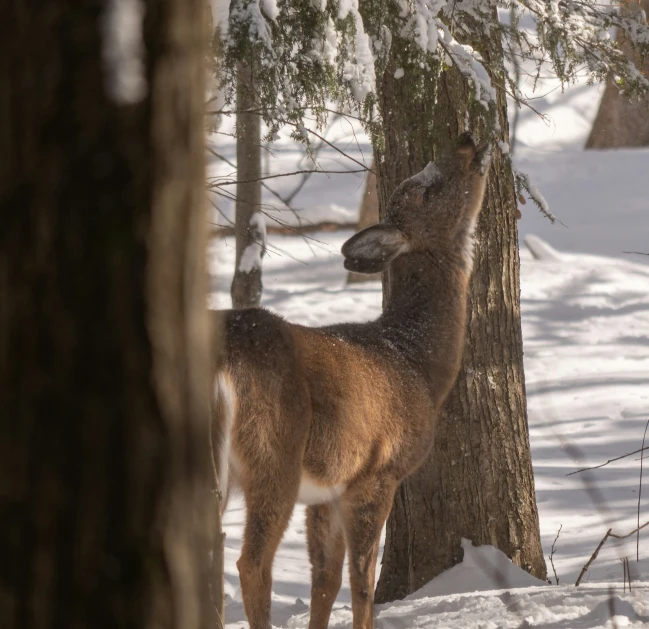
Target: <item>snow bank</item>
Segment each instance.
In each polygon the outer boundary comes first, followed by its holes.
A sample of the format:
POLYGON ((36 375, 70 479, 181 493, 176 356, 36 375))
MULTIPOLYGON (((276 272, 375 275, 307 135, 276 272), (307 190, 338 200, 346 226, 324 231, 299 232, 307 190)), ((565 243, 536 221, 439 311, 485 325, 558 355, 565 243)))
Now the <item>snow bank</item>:
POLYGON ((514 565, 506 555, 494 547, 489 545, 477 547, 473 546, 470 540, 462 539, 463 559, 461 563, 444 572, 406 599, 410 600, 462 593, 548 585, 514 565))
MULTIPOLYGON (((641 563, 635 563, 635 538, 622 543, 609 540, 579 588, 570 586, 608 528, 625 534, 636 526, 638 461, 632 456, 588 475, 565 476, 572 471, 638 448, 649 413, 649 268, 624 259, 560 252, 560 259, 535 260, 526 249, 521 251, 522 313, 531 444, 544 554, 547 558, 559 527, 563 524, 554 559, 561 586, 540 587, 540 583, 514 566, 498 551, 489 547, 474 548, 465 543, 466 560, 434 580, 408 600, 377 608, 376 629, 445 627, 450 629, 535 627, 566 629, 610 627, 610 604, 615 608, 617 627, 640 627, 648 621, 649 537, 641 536, 641 563), (632 595, 621 591, 621 557, 630 556, 634 588, 632 595), (594 487, 602 502, 594 507, 590 496, 594 487), (612 599, 608 591, 611 580, 614 588, 612 599)), ((313 326, 348 320, 362 321, 377 317, 381 310, 380 282, 346 287, 340 247, 353 232, 345 231, 300 237, 271 235, 264 264, 264 305, 278 311, 289 320, 313 326)), ((297 507, 278 553, 274 567, 273 622, 276 627, 306 628, 310 592, 310 569, 305 545, 304 510, 297 507)), ((225 515, 227 617, 228 629, 246 628, 235 563, 239 556, 244 516, 242 501, 234 496, 225 515)), ((229 306, 229 277, 234 265, 234 238, 211 244, 210 258, 214 282, 213 305, 229 306)), ((330 627, 351 628, 350 595, 346 571, 330 627)), ((649 520, 649 491, 642 494, 641 517, 649 520)))

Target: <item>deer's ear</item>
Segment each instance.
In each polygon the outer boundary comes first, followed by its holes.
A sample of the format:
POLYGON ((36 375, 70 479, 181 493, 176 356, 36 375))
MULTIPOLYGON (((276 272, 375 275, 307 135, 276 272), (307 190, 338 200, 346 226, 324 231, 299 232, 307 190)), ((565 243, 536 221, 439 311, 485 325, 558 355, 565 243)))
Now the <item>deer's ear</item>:
POLYGON ((410 250, 410 242, 403 232, 391 226, 379 224, 367 228, 350 238, 342 247, 342 252, 345 257, 344 265, 347 270, 360 273, 375 273, 385 270, 394 259, 399 255, 410 250))

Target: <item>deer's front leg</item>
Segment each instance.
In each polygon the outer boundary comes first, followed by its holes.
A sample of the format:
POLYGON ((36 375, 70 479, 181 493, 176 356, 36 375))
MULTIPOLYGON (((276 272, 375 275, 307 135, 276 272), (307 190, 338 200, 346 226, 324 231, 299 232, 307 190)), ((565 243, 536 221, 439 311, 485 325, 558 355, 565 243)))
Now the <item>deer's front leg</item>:
POLYGON ((312 570, 311 606, 310 612, 309 629, 326 629, 328 625, 330 614, 341 584, 345 550, 345 546, 341 515, 337 504, 323 504, 308 507, 306 516, 308 549, 312 570))
POLYGON ((374 477, 365 479, 352 485, 343 498, 343 517, 349 557, 349 568, 352 599, 353 629, 373 629, 373 607, 376 564, 382 527, 389 514, 397 484, 391 477, 374 477))

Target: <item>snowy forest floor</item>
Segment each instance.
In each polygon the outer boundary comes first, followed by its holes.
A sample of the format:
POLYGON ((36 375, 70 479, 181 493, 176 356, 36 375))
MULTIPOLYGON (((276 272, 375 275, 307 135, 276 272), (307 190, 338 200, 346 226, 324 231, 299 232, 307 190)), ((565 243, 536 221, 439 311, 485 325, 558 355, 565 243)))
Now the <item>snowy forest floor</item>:
MULTIPOLYGON (((598 470, 567 477, 567 473, 639 449, 649 412, 649 267, 619 259, 580 254, 557 253, 556 259, 535 260, 525 248, 522 252, 522 308, 530 432, 544 555, 548 555, 558 529, 562 525, 554 560, 560 584, 574 583, 580 570, 610 526, 619 534, 636 528, 639 463, 635 455, 598 470)), ((649 622, 649 539, 640 538, 641 562, 635 563, 635 536, 624 543, 608 541, 587 575, 587 586, 549 587, 459 596, 460 592, 498 588, 503 583, 488 571, 502 564, 503 556, 491 555, 477 566, 490 566, 486 575, 465 562, 465 572, 443 575, 424 588, 420 598, 378 609, 378 628, 417 627, 519 627, 525 618, 531 627, 602 627, 610 615, 608 582, 615 582, 616 614, 624 616, 629 627, 649 622), (621 557, 630 557, 634 594, 623 596, 621 557), (647 579, 646 590, 637 581, 647 579)), ((351 232, 314 234, 314 241, 294 236, 273 236, 273 252, 266 257, 263 305, 283 314, 289 320, 315 326, 346 320, 366 320, 378 316, 382 302, 379 282, 347 287, 339 249, 351 232)), ((304 512, 298 505, 277 555, 274 573, 273 623, 281 627, 306 627, 310 576, 304 536, 304 512)), ((225 516, 228 605, 226 609, 229 628, 245 626, 235 563, 239 553, 244 514, 242 500, 233 499, 225 516)), ((350 596, 346 580, 339 597, 331 627, 351 627, 350 596)), ((216 270, 233 268, 233 241, 215 241, 211 248, 216 270)), ((215 282, 215 304, 228 304, 228 275, 221 272, 215 282)), ((506 584, 513 587, 528 585, 531 577, 511 566, 506 584)), ((641 521, 649 520, 649 488, 641 505, 641 521)))
MULTIPOLYGON (((555 118, 549 127, 523 111, 516 160, 550 202, 552 212, 567 226, 548 223, 530 202, 522 208, 521 239, 534 232, 560 251, 537 260, 521 245, 522 313, 530 434, 544 554, 547 558, 560 526, 553 559, 560 586, 536 582, 491 547, 474 548, 465 542, 464 562, 440 576, 408 600, 376 608, 377 629, 448 627, 452 629, 527 627, 551 629, 649 626, 649 527, 640 534, 640 562, 636 562, 636 539, 607 542, 578 589, 572 584, 608 528, 621 535, 636 528, 639 506, 641 523, 649 520, 649 486, 638 496, 640 463, 637 454, 588 473, 566 475, 640 448, 649 410, 649 256, 625 255, 623 251, 649 252, 649 201, 646 178, 649 168, 649 150, 583 152, 581 148, 597 106, 597 89, 578 85, 564 94, 552 92, 537 105, 555 118), (634 591, 623 591, 621 559, 629 556, 634 591)), ((380 283, 346 286, 340 246, 351 234, 350 230, 297 236, 271 235, 265 264, 263 304, 292 321, 315 326, 350 320, 362 321, 377 317, 381 306, 380 283)), ((305 542, 303 508, 297 507, 274 563, 273 625, 298 629, 307 628, 310 578, 305 542)), ((314 175, 292 201, 307 222, 334 219, 345 222, 356 215, 363 182, 360 175, 314 175)), ((239 555, 244 513, 241 499, 233 499, 225 516, 227 629, 246 627, 235 562, 239 555)), ((233 237, 211 242, 213 307, 229 307, 229 284, 234 264, 233 237)), ((358 159, 367 160, 372 151, 364 135, 340 119, 329 136, 358 159)), ((304 150, 280 140, 267 161, 269 172, 289 172, 299 166, 304 150)), ((350 595, 346 576, 329 626, 351 628, 350 595)), ((297 183, 287 178, 269 181, 281 194, 288 194, 297 183)), ((318 157, 321 166, 343 166, 338 155, 325 151, 318 157)), ((231 140, 215 142, 219 153, 232 159, 235 148, 231 140)), ((213 163, 212 172, 226 177, 233 169, 213 163)), ((220 198, 219 209, 230 217, 232 208, 220 198)), ((276 199, 265 193, 264 202, 277 205, 276 199)), ((285 211, 281 219, 294 220, 285 211)))

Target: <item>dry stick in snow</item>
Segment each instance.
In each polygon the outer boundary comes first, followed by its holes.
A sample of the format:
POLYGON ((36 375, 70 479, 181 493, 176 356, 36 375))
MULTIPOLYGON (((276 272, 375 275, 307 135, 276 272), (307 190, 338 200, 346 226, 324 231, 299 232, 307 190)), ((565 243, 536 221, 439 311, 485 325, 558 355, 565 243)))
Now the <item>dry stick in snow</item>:
POLYGON ((579 585, 584 575, 590 566, 597 557, 602 547, 609 537, 621 540, 631 536, 649 525, 649 520, 642 525, 625 535, 618 535, 613 533, 611 527, 607 532, 597 547, 589 560, 582 569, 578 578, 575 584, 575 587, 579 585))
POLYGON ((631 582, 629 560, 627 556, 621 559, 623 567, 623 592, 626 593, 626 586, 628 581, 629 589, 629 593, 632 590, 631 586, 631 582))
POLYGON ((630 569, 629 558, 625 557, 626 568, 626 572, 628 581, 629 589, 630 593, 632 589, 631 584, 631 578, 630 569))
MULTIPOLYGON (((639 488, 638 494, 637 517, 637 526, 640 526, 641 493, 642 491, 643 463, 644 455, 642 451, 640 461, 640 465, 639 488)), ((648 420, 644 431, 642 443, 642 450, 644 450, 645 446, 645 441, 647 432, 647 428, 649 428, 649 420, 648 420)), ((637 561, 639 561, 639 527, 638 530, 636 543, 636 547, 637 561)))
POLYGON ((559 579, 556 572, 555 566, 553 562, 553 556, 555 552, 555 546, 561 532, 562 528, 562 523, 559 528, 556 536, 551 548, 551 552, 549 558, 553 572, 555 577, 556 585, 559 585, 559 579))
POLYGON ((639 449, 634 451, 609 460, 604 463, 595 466, 583 468, 580 469, 567 474, 566 476, 574 475, 582 472, 601 468, 611 463, 644 451, 645 450, 649 450, 649 446, 645 447, 639 449))

